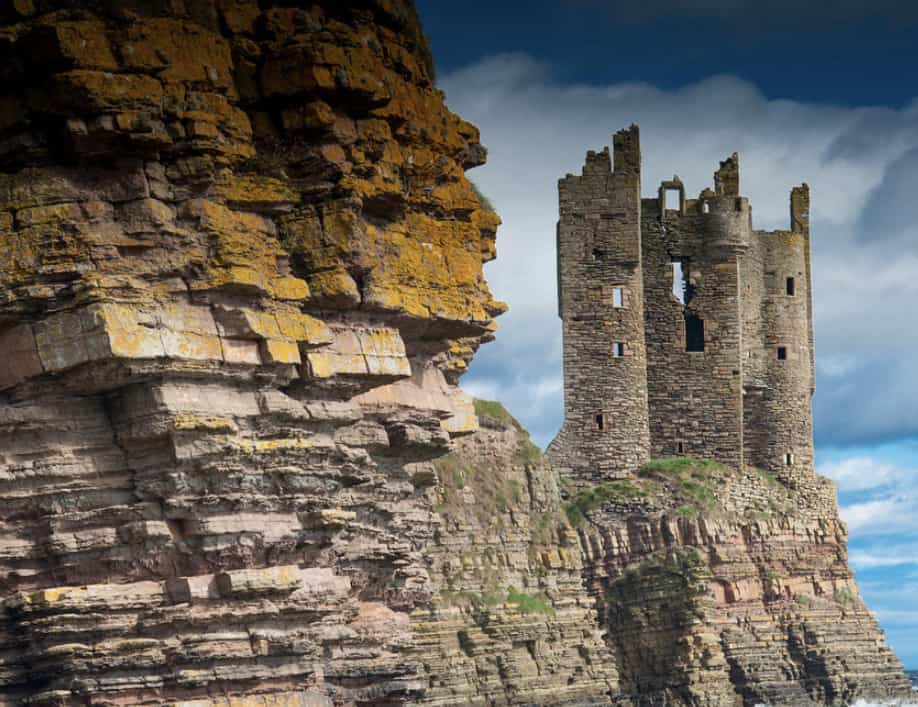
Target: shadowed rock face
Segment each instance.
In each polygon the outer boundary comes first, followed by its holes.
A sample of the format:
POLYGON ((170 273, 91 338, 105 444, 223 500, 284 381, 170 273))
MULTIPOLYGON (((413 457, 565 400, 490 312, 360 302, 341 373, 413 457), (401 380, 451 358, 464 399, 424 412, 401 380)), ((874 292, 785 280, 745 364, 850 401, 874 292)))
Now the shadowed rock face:
POLYGON ((423 553, 433 537, 433 458, 445 453, 451 436, 476 429, 474 411, 454 384, 504 308, 489 296, 481 265, 493 257, 497 215, 482 209, 463 171, 485 160, 476 129, 449 112, 431 82, 429 54, 410 2, 286 3, 222 0, 159 2, 16 1, 0 12, 0 352, 0 586, 5 608, 0 625, 0 702, 42 704, 292 704, 389 704, 413 697, 426 683, 403 654, 411 642, 409 613, 430 601, 433 590, 423 553))

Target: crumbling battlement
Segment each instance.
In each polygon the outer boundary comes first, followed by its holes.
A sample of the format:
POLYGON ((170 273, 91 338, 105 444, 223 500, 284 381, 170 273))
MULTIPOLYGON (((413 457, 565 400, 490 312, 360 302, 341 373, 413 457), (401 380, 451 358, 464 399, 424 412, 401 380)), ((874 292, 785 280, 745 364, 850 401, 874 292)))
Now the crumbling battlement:
POLYGON ((714 190, 707 188, 695 199, 685 199, 685 187, 677 175, 660 185, 656 198, 641 198, 641 163, 638 127, 616 133, 613 152, 588 153, 582 176, 568 175, 559 181, 560 215, 558 226, 559 313, 564 326, 565 422, 548 451, 556 467, 581 478, 627 476, 650 457, 689 455, 711 458, 739 469, 746 464, 770 470, 788 482, 811 473, 813 458, 811 404, 814 380, 809 233, 809 195, 806 183, 791 190, 791 230, 770 232, 753 230, 749 200, 739 194, 739 155, 728 156, 714 175, 714 190))

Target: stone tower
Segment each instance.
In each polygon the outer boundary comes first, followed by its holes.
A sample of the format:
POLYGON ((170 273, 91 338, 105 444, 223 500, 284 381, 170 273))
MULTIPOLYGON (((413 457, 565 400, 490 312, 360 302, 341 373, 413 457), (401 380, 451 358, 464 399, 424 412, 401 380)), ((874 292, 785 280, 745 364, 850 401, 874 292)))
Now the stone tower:
POLYGON ((564 425, 552 447, 558 467, 605 476, 626 476, 650 457, 644 303, 642 267, 641 208, 641 163, 638 127, 634 126, 614 136, 614 166, 608 149, 588 153, 581 176, 570 175, 559 181, 560 215, 557 232, 559 315, 563 322, 565 417, 564 425))
POLYGON ((548 451, 554 463, 568 474, 586 480, 627 476, 649 457, 688 455, 714 459, 731 466, 755 465, 790 480, 813 470, 811 405, 814 383, 807 185, 791 191, 791 230, 768 232, 753 230, 749 200, 740 195, 738 155, 724 159, 714 176, 714 189, 705 189, 697 199, 687 199, 680 178, 664 181, 653 198, 640 198, 640 154, 638 128, 634 126, 615 135, 614 152, 589 153, 582 175, 561 179, 558 236, 559 309, 564 339, 565 421, 548 451))

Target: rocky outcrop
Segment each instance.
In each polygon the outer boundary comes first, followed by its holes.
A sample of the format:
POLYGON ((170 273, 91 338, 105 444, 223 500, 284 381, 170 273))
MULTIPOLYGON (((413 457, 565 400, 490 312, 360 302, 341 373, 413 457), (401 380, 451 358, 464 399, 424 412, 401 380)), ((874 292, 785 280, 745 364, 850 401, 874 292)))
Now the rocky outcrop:
POLYGON ((580 535, 586 585, 600 606, 600 619, 618 667, 621 699, 637 704, 752 705, 850 704, 857 699, 904 699, 912 696, 900 662, 884 643, 881 629, 862 601, 847 562, 846 531, 838 516, 833 483, 815 475, 809 484, 789 487, 768 472, 754 469, 739 472, 713 462, 686 458, 659 459, 643 466, 635 478, 571 490, 567 507, 580 535))
POLYGON ((555 477, 525 433, 498 403, 475 401, 482 429, 458 441, 452 453, 435 461, 440 481, 435 508, 439 522, 429 553, 430 574, 437 592, 429 609, 416 611, 413 618, 417 655, 430 680, 422 705, 493 705, 516 704, 563 705, 608 704, 618 685, 616 664, 601 635, 592 599, 582 590, 582 567, 577 537, 565 517, 555 477))
POLYGON ((0 701, 11 704, 388 704, 416 697, 427 683, 405 655, 412 642, 410 612, 429 603, 434 592, 424 555, 437 526, 428 496, 450 436, 475 429, 474 411, 454 383, 504 307, 489 296, 481 265, 493 256, 497 216, 482 209, 463 171, 485 160, 476 129, 449 112, 431 81, 430 57, 411 4, 398 1, 290 4, 235 0, 106 3, 38 0, 4 5, 0 38, 0 348, 5 354, 0 370, 0 701))

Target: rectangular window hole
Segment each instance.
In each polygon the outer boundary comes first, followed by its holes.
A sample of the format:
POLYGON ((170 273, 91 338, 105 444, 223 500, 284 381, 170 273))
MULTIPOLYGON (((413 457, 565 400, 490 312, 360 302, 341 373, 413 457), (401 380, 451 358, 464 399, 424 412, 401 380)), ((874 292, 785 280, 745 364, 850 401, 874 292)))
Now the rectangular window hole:
POLYGON ((685 324, 685 343, 687 352, 702 352, 705 350, 704 329, 704 320, 694 314, 686 313, 684 318, 685 324))
POLYGON ((623 288, 619 287, 613 287, 612 292, 612 301, 613 307, 618 308, 623 308, 623 288))
POLYGON ((787 360, 787 348, 783 346, 779 346, 777 349, 777 360, 787 360))
POLYGON ((672 210, 681 211, 681 195, 679 189, 665 189, 665 209, 672 210))
POLYGON ((785 466, 789 466, 793 465, 794 461, 794 455, 789 452, 784 454, 784 462, 785 466))
POLYGON ((676 453, 681 455, 685 453, 685 445, 683 441, 678 441, 676 444, 676 453))
POLYGON ((794 277, 786 277, 786 294, 789 296, 795 296, 795 281, 794 277))
POLYGON ((619 342, 615 342, 612 346, 612 356, 616 358, 624 357, 625 353, 625 347, 624 343, 619 342))
POLYGON ((702 207, 703 213, 707 214, 710 213, 710 204, 708 201, 704 201, 702 205, 702 207))
POLYGON ((604 413, 596 413, 594 416, 594 429, 598 431, 605 431, 606 427, 606 422, 604 413))
POLYGON ((674 259, 672 262, 672 273, 673 277, 672 284, 672 294, 682 305, 686 304, 686 285, 685 274, 683 268, 683 263, 681 259, 674 259))

